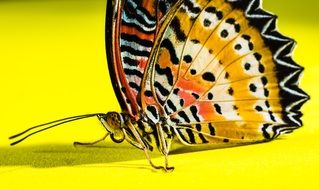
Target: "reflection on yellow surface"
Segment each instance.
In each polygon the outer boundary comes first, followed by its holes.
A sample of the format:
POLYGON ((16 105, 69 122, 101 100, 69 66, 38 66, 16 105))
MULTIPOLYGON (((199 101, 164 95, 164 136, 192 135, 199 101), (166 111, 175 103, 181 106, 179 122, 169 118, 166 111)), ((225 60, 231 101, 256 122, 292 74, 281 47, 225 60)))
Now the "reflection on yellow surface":
MULTIPOLYGON (((177 168, 173 173, 153 172, 144 158, 143 153, 127 144, 114 144, 108 141, 96 147, 88 148, 72 146, 73 141, 85 141, 94 140, 104 135, 103 129, 95 119, 90 119, 68 124, 40 134, 16 147, 9 147, 7 137, 30 126, 68 116, 94 112, 119 111, 119 107, 112 89, 107 69, 104 46, 104 28, 105 2, 101 0, 85 1, 57 0, 2 0, 0 4, 0 86, 1 90, 0 101, 1 110, 0 131, 0 189, 98 189, 131 188, 148 189, 155 188, 170 189, 175 188, 246 189, 308 189, 317 186, 317 172, 319 168, 319 133, 318 124, 319 92, 317 83, 319 70, 317 54, 319 41, 318 10, 319 1, 311 0, 300 1, 294 0, 264 0, 265 7, 279 16, 279 27, 281 32, 296 39, 298 45, 294 53, 296 61, 306 68, 302 81, 302 87, 313 98, 303 107, 304 117, 304 127, 289 135, 269 143, 255 145, 170 155, 170 163, 177 168)), ((163 163, 163 158, 158 154, 153 154, 154 163, 163 163)))

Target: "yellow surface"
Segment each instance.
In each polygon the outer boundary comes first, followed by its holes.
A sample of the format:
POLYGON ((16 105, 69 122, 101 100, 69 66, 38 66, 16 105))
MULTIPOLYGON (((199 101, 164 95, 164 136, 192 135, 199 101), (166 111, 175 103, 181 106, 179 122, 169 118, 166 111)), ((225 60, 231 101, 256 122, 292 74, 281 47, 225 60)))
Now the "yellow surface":
MULTIPOLYGON (((119 107, 112 89, 107 69, 104 47, 104 26, 105 2, 101 0, 23 0, 0 0, 0 105, 1 109, 0 130, 0 190, 23 189, 115 189, 175 189, 180 188, 191 189, 313 189, 318 186, 319 156, 319 117, 318 112, 319 104, 318 75, 319 71, 318 54, 319 35, 318 16, 319 0, 265 0, 265 7, 278 15, 280 19, 279 25, 282 32, 298 40, 298 47, 295 52, 295 59, 306 68, 301 86, 313 97, 304 107, 304 127, 290 135, 269 143, 231 148, 185 153, 177 152, 170 156, 170 163, 176 167, 175 171, 169 174, 151 170, 144 157, 143 153, 127 144, 118 145, 108 141, 94 148, 73 148, 72 141, 94 140, 103 135, 103 129, 95 119, 89 119, 67 124, 38 135, 16 147, 9 147, 8 137, 13 134, 31 126, 63 117, 96 112, 118 111, 119 107)), ((163 158, 156 154, 153 159, 155 163, 163 163, 163 158)))

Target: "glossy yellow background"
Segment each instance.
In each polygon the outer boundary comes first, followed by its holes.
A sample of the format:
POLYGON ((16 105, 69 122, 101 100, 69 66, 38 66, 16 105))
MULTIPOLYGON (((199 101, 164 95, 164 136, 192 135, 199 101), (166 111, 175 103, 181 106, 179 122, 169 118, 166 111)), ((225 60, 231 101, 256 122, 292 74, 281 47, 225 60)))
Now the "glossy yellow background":
MULTIPOLYGON (((95 118, 67 124, 35 136, 16 147, 9 147, 9 136, 34 125, 60 118, 80 114, 120 110, 111 86, 106 63, 104 43, 104 33, 105 1, 98 0, 0 0, 0 106, 1 110, 0 127, 0 189, 6 190, 17 189, 86 189, 175 189, 179 188, 192 189, 311 189, 318 187, 319 156, 319 117, 318 113, 319 103, 318 77, 319 71, 318 55, 319 33, 319 0, 264 0, 265 7, 279 16, 279 27, 281 32, 296 39, 299 44, 294 54, 296 61, 306 68, 302 81, 302 86, 313 98, 303 108, 304 114, 304 127, 290 135, 269 143, 232 148, 185 153, 177 152, 170 155, 170 163, 176 167, 175 171, 168 174, 150 169, 142 152, 125 143, 120 145, 108 141, 96 147, 87 148, 83 147, 74 148, 71 143, 77 140, 84 141, 95 140, 105 133, 95 118)), ((164 159, 157 154, 153 154, 154 163, 162 164, 164 159)))

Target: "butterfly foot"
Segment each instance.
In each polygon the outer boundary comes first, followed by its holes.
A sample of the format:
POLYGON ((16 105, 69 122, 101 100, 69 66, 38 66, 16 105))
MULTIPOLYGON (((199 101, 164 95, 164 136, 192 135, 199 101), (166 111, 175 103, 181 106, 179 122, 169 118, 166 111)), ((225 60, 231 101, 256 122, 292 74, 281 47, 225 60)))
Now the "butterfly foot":
POLYGON ((160 166, 154 165, 151 161, 150 164, 153 168, 157 170, 161 170, 167 172, 172 172, 174 169, 174 167, 162 166, 160 166))
POLYGON ((170 167, 166 166, 165 168, 165 172, 170 172, 174 171, 175 167, 170 167))

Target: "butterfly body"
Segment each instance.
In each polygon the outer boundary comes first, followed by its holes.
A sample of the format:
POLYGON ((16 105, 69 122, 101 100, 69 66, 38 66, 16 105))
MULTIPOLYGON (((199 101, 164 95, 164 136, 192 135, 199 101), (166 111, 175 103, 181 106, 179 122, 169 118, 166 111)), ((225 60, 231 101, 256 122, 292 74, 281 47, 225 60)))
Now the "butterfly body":
POLYGON ((269 141, 283 134, 291 132, 302 125, 300 108, 310 97, 298 87, 299 77, 304 69, 294 62, 291 56, 295 44, 294 40, 281 35, 276 28, 276 16, 262 10, 260 0, 114 0, 108 1, 106 23, 106 44, 108 63, 113 86, 123 113, 110 112, 106 114, 96 114, 113 141, 119 143, 126 140, 136 147, 143 150, 151 165, 155 168, 168 170, 173 168, 168 166, 168 155, 172 143, 177 142, 187 145, 238 145, 269 141), (155 145, 165 157, 165 166, 154 166, 147 152, 153 150, 155 145))

